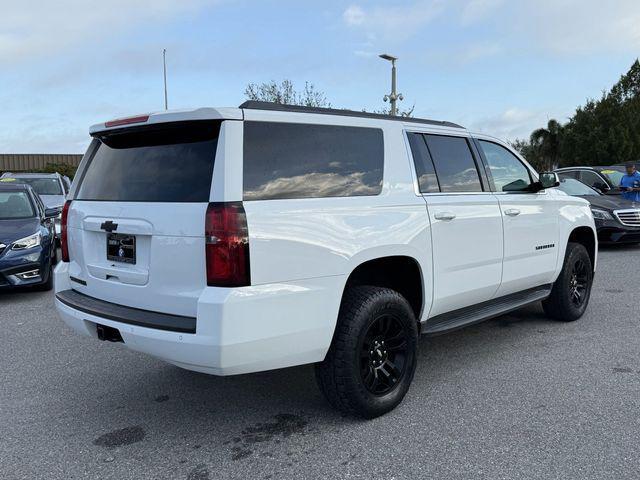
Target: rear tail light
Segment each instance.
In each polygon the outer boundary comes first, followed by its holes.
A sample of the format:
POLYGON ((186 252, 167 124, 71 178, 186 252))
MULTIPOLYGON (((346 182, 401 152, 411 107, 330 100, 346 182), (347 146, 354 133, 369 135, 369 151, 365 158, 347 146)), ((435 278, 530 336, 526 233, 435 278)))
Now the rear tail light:
POLYGON ((68 238, 67 231, 68 212, 71 204, 70 200, 65 202, 61 215, 61 235, 60 242, 63 262, 69 262, 68 238))
POLYGON ((228 203, 210 203, 207 210, 205 223, 206 249, 206 259, 207 281, 208 286, 231 287, 250 286, 249 243, 248 230, 245 211, 241 202, 230 202, 228 203))

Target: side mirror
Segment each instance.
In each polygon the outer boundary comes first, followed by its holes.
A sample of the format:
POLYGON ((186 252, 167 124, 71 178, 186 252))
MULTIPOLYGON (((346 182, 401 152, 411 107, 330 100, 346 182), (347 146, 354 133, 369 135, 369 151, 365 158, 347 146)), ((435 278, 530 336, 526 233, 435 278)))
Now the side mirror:
POLYGON ((45 211, 45 218, 48 219, 55 218, 61 213, 61 209, 59 208, 46 208, 45 211))
POLYGON ((560 184, 559 178, 557 174, 553 172, 544 172, 539 175, 539 180, 538 182, 540 190, 549 188, 558 187, 560 184))

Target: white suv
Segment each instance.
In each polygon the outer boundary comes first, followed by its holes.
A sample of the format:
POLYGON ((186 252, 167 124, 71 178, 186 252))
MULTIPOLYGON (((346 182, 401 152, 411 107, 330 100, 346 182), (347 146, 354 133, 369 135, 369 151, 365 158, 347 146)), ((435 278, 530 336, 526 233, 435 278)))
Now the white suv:
POLYGON ((81 333, 116 342, 187 369, 225 376, 316 362, 319 386, 335 408, 371 419, 394 408, 406 394, 416 368, 418 333, 441 334, 541 300, 549 317, 565 321, 577 320, 587 308, 597 255, 597 238, 588 202, 555 190, 556 174, 539 175, 506 144, 451 123, 333 110, 248 102, 238 108, 164 112, 116 120, 91 127, 92 142, 83 159, 64 208, 62 238, 63 260, 55 270, 56 307, 66 323, 81 333))

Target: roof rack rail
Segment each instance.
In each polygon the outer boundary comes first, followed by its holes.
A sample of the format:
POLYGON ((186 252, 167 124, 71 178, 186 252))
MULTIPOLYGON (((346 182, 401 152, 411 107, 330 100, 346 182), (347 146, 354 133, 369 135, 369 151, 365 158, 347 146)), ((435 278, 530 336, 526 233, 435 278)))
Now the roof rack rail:
POLYGON ((331 115, 367 118, 426 124, 454 128, 465 128, 457 124, 450 122, 400 116, 392 116, 390 115, 356 111, 344 109, 340 109, 313 107, 293 105, 281 104, 270 102, 249 100, 241 104, 239 108, 243 109, 258 110, 264 110, 288 112, 303 113, 309 113, 331 115))

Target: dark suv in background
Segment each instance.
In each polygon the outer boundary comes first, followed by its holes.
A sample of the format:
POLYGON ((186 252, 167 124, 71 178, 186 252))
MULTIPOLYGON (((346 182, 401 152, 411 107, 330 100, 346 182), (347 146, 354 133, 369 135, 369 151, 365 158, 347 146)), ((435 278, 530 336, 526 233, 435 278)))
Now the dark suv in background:
POLYGON ((53 219, 58 213, 58 209, 46 209, 40 198, 29 185, 0 183, 0 290, 17 287, 38 287, 44 290, 50 290, 53 285, 52 267, 56 260, 53 219))
POLYGON ((625 165, 615 165, 611 166, 567 167, 554 170, 562 180, 568 178, 577 180, 606 195, 620 195, 621 193, 619 186, 621 178, 625 173, 625 165))

